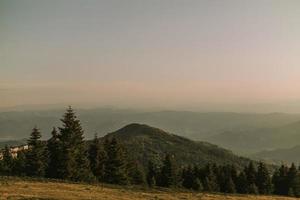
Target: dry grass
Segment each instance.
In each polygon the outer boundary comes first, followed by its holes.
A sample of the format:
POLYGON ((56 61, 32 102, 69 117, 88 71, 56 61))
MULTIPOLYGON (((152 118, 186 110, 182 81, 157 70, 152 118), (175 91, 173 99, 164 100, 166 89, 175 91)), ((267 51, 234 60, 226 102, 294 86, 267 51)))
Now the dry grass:
POLYGON ((27 181, 18 179, 14 180, 12 179, 1 183, 0 190, 0 200, 140 200, 144 199, 149 200, 293 200, 294 198, 267 196, 257 196, 235 195, 219 195, 211 194, 193 193, 184 191, 160 190, 146 190, 134 188, 121 188, 110 186, 100 186, 81 184, 60 183, 50 182, 27 181))

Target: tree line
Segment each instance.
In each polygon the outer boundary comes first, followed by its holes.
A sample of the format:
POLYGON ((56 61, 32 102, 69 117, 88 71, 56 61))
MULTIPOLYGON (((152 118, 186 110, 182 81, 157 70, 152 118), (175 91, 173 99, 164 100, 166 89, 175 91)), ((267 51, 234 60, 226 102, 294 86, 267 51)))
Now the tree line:
POLYGON ((192 166, 188 166, 178 170, 176 168, 172 161, 171 157, 167 155, 161 167, 156 166, 150 161, 148 165, 147 182, 149 186, 171 187, 173 186, 178 187, 184 187, 184 188, 196 191, 215 192, 228 193, 272 195, 270 194, 289 196, 300 197, 300 167, 297 169, 294 163, 290 167, 283 165, 272 173, 270 171, 265 163, 260 162, 256 165, 252 161, 240 171, 233 165, 224 165, 208 164, 204 167, 192 166))
POLYGON ((0 174, 6 176, 18 176, 41 177, 74 181, 93 182, 97 181, 114 184, 140 184, 145 183, 143 171, 138 163, 128 158, 124 148, 115 138, 107 139, 103 142, 96 135, 92 142, 84 140, 84 133, 80 121, 71 107, 69 107, 61 120, 62 126, 58 128, 53 128, 50 139, 43 141, 41 133, 37 127, 33 128, 27 143, 29 147, 28 150, 19 151, 16 158, 13 157, 8 146, 5 147, 2 154, 4 156, 0 162, 0 174))
POLYGON ((3 157, 0 163, 0 174, 6 176, 18 176, 41 177, 74 181, 93 182, 99 182, 123 185, 129 184, 140 185, 147 185, 150 187, 181 187, 196 191, 249 194, 262 194, 266 195, 273 194, 300 197, 300 169, 293 164, 290 167, 283 165, 271 173, 266 164, 262 162, 256 163, 251 162, 243 169, 238 169, 233 165, 224 165, 208 164, 203 167, 193 166, 177 167, 174 161, 174 155, 167 154, 160 162, 149 161, 147 166, 143 166, 137 161, 127 156, 126 150, 118 140, 114 138, 108 138, 101 140, 96 135, 93 140, 88 142, 84 140, 84 132, 80 122, 77 118, 73 109, 69 107, 61 120, 62 126, 57 129, 53 128, 50 139, 43 141, 39 129, 35 127, 32 131, 28 141, 29 149, 18 152, 17 157, 13 158, 7 145, 3 151, 3 157))

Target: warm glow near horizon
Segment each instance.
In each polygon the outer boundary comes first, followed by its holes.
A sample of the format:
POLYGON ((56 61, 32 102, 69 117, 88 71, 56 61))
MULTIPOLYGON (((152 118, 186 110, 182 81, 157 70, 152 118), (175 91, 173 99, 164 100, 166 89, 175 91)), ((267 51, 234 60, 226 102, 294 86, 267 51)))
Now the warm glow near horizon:
POLYGON ((30 104, 88 104, 100 106, 110 105, 122 107, 162 108, 200 110, 267 112, 300 112, 300 11, 300 0, 253 0, 249 1, 229 0, 224 1, 210 0, 163 0, 144 0, 88 1, 76 0, 48 1, 30 0, 26 1, 8 0, 0 0, 0 108, 30 104))

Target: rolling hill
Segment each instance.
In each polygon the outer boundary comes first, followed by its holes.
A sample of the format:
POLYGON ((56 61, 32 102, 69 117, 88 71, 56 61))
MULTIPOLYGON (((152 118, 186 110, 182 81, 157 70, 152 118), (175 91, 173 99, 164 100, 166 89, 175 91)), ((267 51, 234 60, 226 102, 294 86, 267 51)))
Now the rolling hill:
POLYGON ((246 165, 250 161, 248 159, 234 155, 232 152, 206 142, 196 142, 189 139, 166 132, 160 129, 151 127, 147 125, 139 124, 134 123, 126 126, 114 132, 108 134, 101 139, 111 138, 113 137, 118 139, 126 148, 131 158, 139 160, 142 164, 147 165, 149 159, 153 160, 158 162, 167 153, 173 155, 178 166, 185 166, 191 164, 195 164, 202 166, 208 163, 227 164, 233 164, 239 167, 246 165))
POLYGON ((266 128, 244 131, 235 131, 237 132, 230 131, 224 132, 220 134, 212 136, 207 140, 211 142, 233 150, 234 152, 238 152, 248 154, 253 154, 265 150, 272 150, 282 148, 291 148, 295 146, 300 145, 300 120, 289 124, 274 128, 266 128))
POLYGON ((300 145, 298 145, 291 148, 281 149, 269 150, 265 150, 251 155, 251 158, 255 159, 259 160, 258 159, 266 161, 266 162, 275 164, 279 165, 283 163, 286 164, 290 164, 293 162, 296 164, 298 164, 300 160, 300 145))

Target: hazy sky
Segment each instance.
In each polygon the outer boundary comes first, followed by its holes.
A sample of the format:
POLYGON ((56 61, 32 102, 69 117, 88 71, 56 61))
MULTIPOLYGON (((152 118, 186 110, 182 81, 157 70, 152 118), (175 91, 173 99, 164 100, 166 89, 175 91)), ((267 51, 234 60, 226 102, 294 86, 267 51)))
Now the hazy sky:
POLYGON ((278 105, 299 105, 300 112, 300 0, 138 0, 41 0, 0 0, 0 107, 5 107, 26 104, 75 104, 112 105, 122 107, 154 107, 178 109, 196 109, 211 108, 236 111, 240 110, 257 111, 265 105, 273 105, 271 111, 280 111, 285 108, 278 105))

